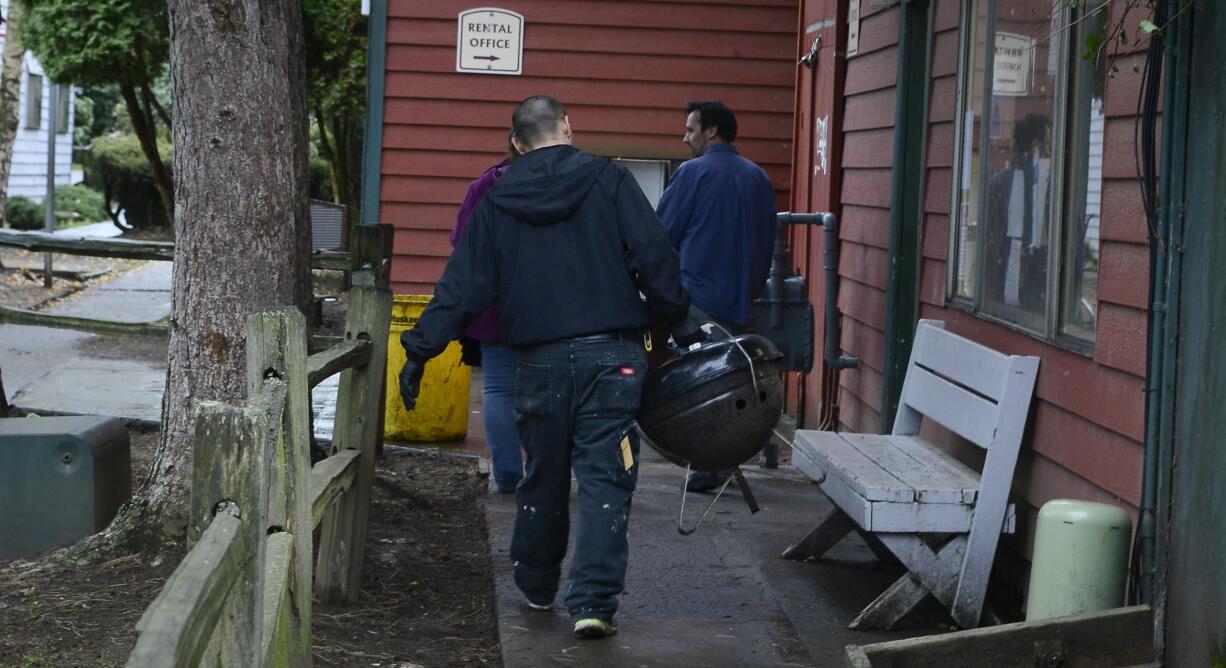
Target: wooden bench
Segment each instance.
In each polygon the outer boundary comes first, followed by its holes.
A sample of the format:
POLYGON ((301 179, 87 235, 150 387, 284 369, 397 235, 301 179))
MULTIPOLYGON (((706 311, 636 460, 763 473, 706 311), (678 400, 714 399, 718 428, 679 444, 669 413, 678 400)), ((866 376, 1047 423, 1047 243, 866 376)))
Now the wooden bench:
POLYGON ((965 629, 979 626, 987 583, 1000 533, 1014 531, 1014 515, 1008 497, 1036 377, 1039 358, 1005 355, 946 331, 942 321, 924 320, 919 323, 892 433, 884 435, 797 430, 793 444, 793 464, 816 482, 836 506, 835 514, 783 554, 786 559, 818 558, 852 530, 860 534, 878 555, 896 557, 909 571, 861 612, 850 628, 890 628, 930 593, 949 609, 954 620, 965 629), (925 416, 987 451, 982 476, 917 435, 925 416))

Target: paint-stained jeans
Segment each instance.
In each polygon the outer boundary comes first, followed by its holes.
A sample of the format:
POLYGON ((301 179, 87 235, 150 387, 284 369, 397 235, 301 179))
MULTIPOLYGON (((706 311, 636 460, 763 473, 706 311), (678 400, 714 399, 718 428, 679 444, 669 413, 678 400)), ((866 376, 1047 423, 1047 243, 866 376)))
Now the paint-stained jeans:
POLYGON ((578 513, 575 550, 564 601, 573 619, 594 617, 610 621, 617 608, 617 595, 623 591, 628 555, 627 526, 638 470, 638 440, 633 420, 639 409, 646 359, 641 344, 631 341, 578 339, 519 349, 516 368, 514 393, 519 431, 527 457, 525 477, 518 489, 518 509, 511 549, 516 585, 535 603, 551 602, 559 587, 560 567, 567 549, 571 468, 578 483, 578 513), (620 443, 628 439, 630 454, 627 458, 620 443))

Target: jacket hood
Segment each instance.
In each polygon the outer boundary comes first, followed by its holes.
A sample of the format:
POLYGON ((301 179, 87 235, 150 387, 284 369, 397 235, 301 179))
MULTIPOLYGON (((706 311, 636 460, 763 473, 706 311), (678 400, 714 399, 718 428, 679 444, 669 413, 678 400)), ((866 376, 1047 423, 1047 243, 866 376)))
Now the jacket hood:
POLYGON ((600 174, 610 162, 566 145, 558 145, 534 150, 516 159, 485 196, 497 207, 509 213, 517 219, 533 224, 548 224, 569 218, 597 181, 600 174))

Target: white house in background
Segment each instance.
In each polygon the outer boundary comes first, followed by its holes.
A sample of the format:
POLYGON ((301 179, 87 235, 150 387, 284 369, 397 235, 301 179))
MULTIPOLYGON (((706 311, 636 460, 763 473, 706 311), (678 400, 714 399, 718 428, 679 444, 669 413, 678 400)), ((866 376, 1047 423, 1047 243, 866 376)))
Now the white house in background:
MULTIPOLYGON (((24 57, 19 104, 20 115, 17 133, 15 138, 7 194, 11 196, 19 195, 41 202, 46 193, 48 140, 51 84, 44 76, 41 63, 28 51, 24 57)), ((73 113, 75 101, 71 85, 61 86, 59 122, 55 128, 56 150, 55 182, 58 187, 72 183, 73 113)), ((8 23, 0 23, 0 48, 2 48, 8 23)), ((8 0, 0 0, 0 15, 8 16, 8 0)))

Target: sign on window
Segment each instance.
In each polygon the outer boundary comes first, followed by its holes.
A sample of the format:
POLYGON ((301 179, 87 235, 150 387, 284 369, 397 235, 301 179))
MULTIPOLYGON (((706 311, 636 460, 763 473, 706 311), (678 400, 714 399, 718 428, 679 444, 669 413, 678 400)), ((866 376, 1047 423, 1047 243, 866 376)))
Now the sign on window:
POLYGON ((458 16, 456 71, 485 74, 518 75, 522 74, 523 29, 524 17, 516 12, 497 8, 477 8, 461 12, 458 16))
POLYGON ((995 39, 993 96, 1024 96, 1029 95, 1031 75, 1033 69, 1035 40, 1024 35, 998 32, 995 39))

